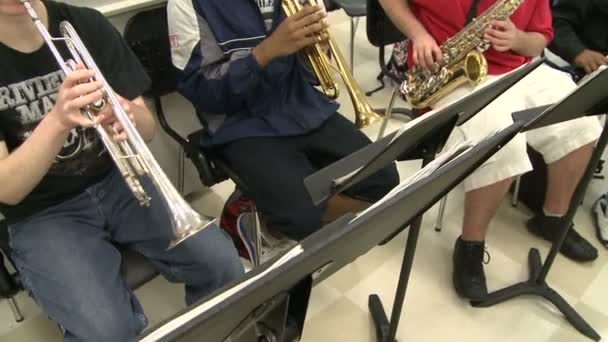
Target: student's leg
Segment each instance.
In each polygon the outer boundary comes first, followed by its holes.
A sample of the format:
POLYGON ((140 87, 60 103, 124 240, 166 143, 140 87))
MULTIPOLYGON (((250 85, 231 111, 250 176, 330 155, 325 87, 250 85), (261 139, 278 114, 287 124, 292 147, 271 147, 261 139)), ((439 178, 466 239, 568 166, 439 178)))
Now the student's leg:
MULTIPOLYGON (((531 164, 526 153, 526 143, 524 135, 518 135, 485 162, 464 180, 465 196, 462 234, 455 243, 453 258, 453 284, 456 291, 460 296, 473 299, 480 298, 487 294, 486 282, 483 267, 483 261, 485 245, 485 239, 490 223, 496 212, 514 177, 531 170, 531 164)), ((470 139, 477 141, 498 130, 506 128, 513 123, 511 113, 525 107, 517 88, 512 88, 494 101, 464 124, 456 128, 448 141, 446 148, 464 139, 470 139)), ((462 97, 467 92, 457 92, 451 96, 462 97)), ((484 86, 490 84, 497 78, 491 78, 484 86)))
MULTIPOLYGON (((570 205, 572 195, 582 176, 589 162, 595 141, 599 138, 601 127, 596 117, 587 117, 568 121, 534 130, 527 133, 528 142, 533 148, 541 153, 547 165, 548 173, 543 215, 538 215, 530 221, 528 227, 534 233, 550 241, 554 238, 560 218, 566 213, 570 205)), ((576 86, 568 74, 562 72, 546 66, 541 66, 531 76, 537 79, 536 86, 529 100, 534 105, 541 105, 558 101, 576 86)), ((561 252, 574 260, 581 261, 589 261, 597 258, 597 250, 572 228, 562 246, 561 252)))
POLYGON ((325 206, 315 206, 304 184, 304 178, 316 170, 303 152, 299 150, 299 137, 283 137, 279 138, 247 138, 230 143, 217 150, 235 171, 239 177, 247 186, 247 195, 255 204, 257 208, 261 213, 268 228, 275 230, 292 239, 300 240, 320 229, 322 225, 322 218, 325 211, 325 206))
MULTIPOLYGON (((335 162, 353 153, 370 144, 371 140, 350 121, 341 115, 337 113, 330 118, 318 129, 304 138, 305 150, 307 155, 317 168, 322 168, 335 162)), ((327 210, 325 214, 325 221, 331 221, 349 212, 356 212, 364 209, 372 203, 380 199, 398 184, 399 178, 396 165, 392 163, 347 190, 344 195, 334 197, 329 200, 327 210)))
POLYGON ((131 341, 147 324, 142 308, 134 295, 127 287, 120 275, 121 255, 109 241, 108 233, 104 230, 105 219, 100 213, 89 195, 86 193, 69 201, 54 207, 9 227, 12 257, 19 272, 23 285, 48 316, 62 326, 65 331, 65 341, 131 341))
POLYGON ((173 237, 171 222, 167 211, 151 182, 145 178, 142 185, 152 198, 150 207, 143 207, 135 200, 122 179, 117 174, 111 187, 114 191, 97 194, 103 211, 109 222, 109 231, 113 239, 132 248, 149 258, 163 276, 172 282, 185 284, 185 300, 187 305, 191 304, 223 286, 241 277, 244 271, 232 241, 224 231, 214 224, 194 235, 172 249, 166 250, 173 237))

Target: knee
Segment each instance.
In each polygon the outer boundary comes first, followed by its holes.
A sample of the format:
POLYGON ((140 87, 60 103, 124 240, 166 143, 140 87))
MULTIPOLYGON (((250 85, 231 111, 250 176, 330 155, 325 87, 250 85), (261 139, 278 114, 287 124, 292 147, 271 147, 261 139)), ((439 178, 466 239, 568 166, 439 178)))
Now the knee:
POLYGON ((322 219, 324 212, 324 207, 313 206, 312 202, 309 206, 292 206, 288 212, 287 211, 278 215, 274 215, 267 220, 268 226, 277 230, 291 239, 298 240, 302 240, 317 231, 322 227, 322 219))
POLYGON ((350 189, 346 192, 349 196, 366 201, 373 202, 378 201, 399 184, 399 175, 395 164, 394 163, 378 171, 350 189))
POLYGON ((208 228, 197 236, 186 241, 178 252, 182 252, 185 257, 181 258, 182 265, 178 267, 172 267, 170 280, 177 282, 184 282, 188 290, 186 300, 188 305, 219 288, 239 278, 244 274, 244 270, 235 247, 231 239, 226 232, 216 226, 208 228))
POLYGON ((383 173, 382 177, 383 181, 382 186, 383 195, 385 195, 398 185, 400 179, 398 171, 396 166, 394 163, 384 169, 383 168, 383 173))

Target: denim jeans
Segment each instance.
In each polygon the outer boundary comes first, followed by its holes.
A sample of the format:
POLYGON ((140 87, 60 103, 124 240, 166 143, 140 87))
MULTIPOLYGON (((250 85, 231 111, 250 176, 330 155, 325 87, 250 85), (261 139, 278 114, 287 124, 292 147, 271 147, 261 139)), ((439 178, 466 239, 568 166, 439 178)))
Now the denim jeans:
POLYGON ((190 238, 170 251, 166 249, 172 237, 168 215, 149 180, 145 179, 142 185, 152 196, 151 206, 146 208, 139 205, 117 172, 112 173, 76 197, 38 213, 9 227, 9 234, 13 260, 19 272, 25 288, 51 319, 59 323, 64 331, 64 341, 131 341, 147 326, 147 320, 137 299, 127 286, 120 273, 121 255, 112 242, 124 245, 146 256, 168 281, 185 284, 185 302, 189 305, 229 282, 239 278, 244 271, 232 242, 224 232, 216 226, 210 227, 190 238))

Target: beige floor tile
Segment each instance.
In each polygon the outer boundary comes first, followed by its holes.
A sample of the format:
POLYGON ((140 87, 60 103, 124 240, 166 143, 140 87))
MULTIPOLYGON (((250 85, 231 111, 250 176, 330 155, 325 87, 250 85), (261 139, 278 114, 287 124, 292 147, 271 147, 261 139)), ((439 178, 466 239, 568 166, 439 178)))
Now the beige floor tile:
POLYGON ((370 324, 369 314, 358 307, 347 299, 342 298, 306 322, 301 342, 360 342, 373 341, 375 334, 373 328, 370 324))
MULTIPOLYGON (((581 304, 574 307, 578 312, 604 340, 608 337, 608 316, 603 314, 584 304, 581 304)), ((569 324, 563 324, 561 328, 546 341, 551 342, 587 342, 592 340, 586 337, 569 324)), ((607 303, 605 299, 603 303, 607 303)))

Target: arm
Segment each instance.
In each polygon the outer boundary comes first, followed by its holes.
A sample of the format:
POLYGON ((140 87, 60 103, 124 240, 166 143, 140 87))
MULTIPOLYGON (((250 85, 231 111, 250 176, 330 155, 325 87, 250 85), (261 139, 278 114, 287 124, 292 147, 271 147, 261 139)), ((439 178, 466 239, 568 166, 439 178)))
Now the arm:
POLYGON ((51 116, 47 116, 41 121, 28 139, 19 147, 9 155, 5 142, 0 142, 0 177, 3 181, 0 187, 0 202, 11 205, 15 205, 22 201, 34 188, 49 170, 54 161, 56 156, 62 148, 68 135, 69 131, 62 128, 60 124, 51 116))
POLYGON ((502 21, 495 21, 485 32, 484 38, 490 42, 495 50, 502 52, 509 51, 509 50, 526 57, 536 57, 541 55, 543 50, 553 38, 552 18, 548 0, 537 0, 534 10, 526 27, 519 28, 509 19, 502 21))
POLYGON ((260 82, 263 71, 250 51, 241 49, 225 56, 206 21, 193 7, 193 2, 189 0, 175 0, 168 3, 167 9, 169 33, 172 42, 171 46, 172 62, 178 70, 178 89, 195 107, 198 111, 212 113, 229 113, 242 109, 248 96, 260 82))
POLYGON ((516 43, 511 50, 518 54, 527 57, 536 57, 541 55, 548 42, 543 34, 535 32, 529 32, 519 31, 519 36, 516 43))
MULTIPOLYGON (((130 101, 116 94, 123 109, 128 115, 130 120, 134 123, 136 129, 146 143, 150 142, 154 136, 156 123, 151 113, 147 107, 142 97, 138 97, 130 101)), ((126 140, 127 137, 123 130, 122 126, 118 123, 110 109, 109 105, 105 110, 99 113, 98 116, 104 126, 105 125, 109 132, 114 132, 113 137, 114 141, 118 142, 126 140)))
POLYGON ((414 15, 411 10, 409 5, 409 1, 399 0, 379 0, 380 3, 388 17, 400 31, 411 39, 428 34, 426 29, 414 15))
POLYGON ((409 38, 413 44, 412 56, 414 64, 419 64, 425 69, 443 57, 440 49, 434 38, 414 15, 409 5, 409 1, 405 0, 379 0, 382 7, 387 15, 399 30, 409 38))
POLYGON ((318 41, 314 35, 328 26, 321 21, 325 16, 318 6, 307 7, 283 21, 272 34, 251 50, 239 50, 228 53, 223 52, 203 16, 194 9, 192 1, 186 0, 169 1, 168 10, 169 36, 172 43, 172 62, 179 71, 178 89, 201 112, 229 114, 245 107, 246 101, 260 83, 264 68, 275 58, 292 54, 304 47, 318 41))
POLYGON ((70 130, 77 126, 90 127, 98 123, 98 121, 90 121, 83 116, 78 109, 96 101, 100 99, 102 95, 100 89, 101 85, 99 82, 81 83, 89 79, 94 74, 87 70, 79 69, 69 74, 62 84, 57 98, 57 102, 51 111, 41 120, 28 139, 9 155, 5 142, 0 141, 0 179, 3 183, 0 187, 0 202, 12 205, 18 204, 32 191, 48 171, 64 144, 70 130))
POLYGON ((550 46, 550 49, 569 63, 574 64, 575 57, 587 48, 576 33, 581 32, 584 26, 584 20, 589 17, 590 5, 591 1, 569 0, 560 0, 553 9, 555 37, 550 46))

